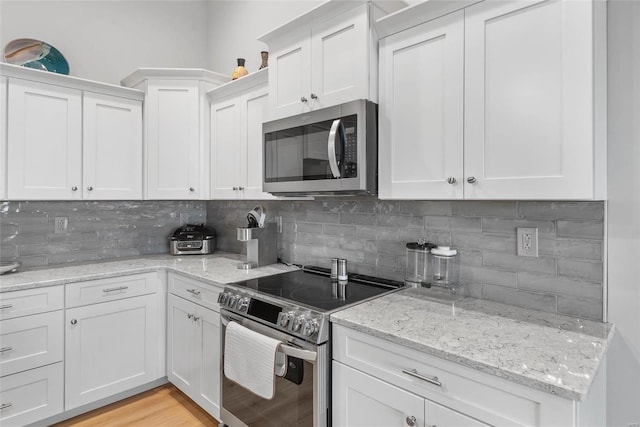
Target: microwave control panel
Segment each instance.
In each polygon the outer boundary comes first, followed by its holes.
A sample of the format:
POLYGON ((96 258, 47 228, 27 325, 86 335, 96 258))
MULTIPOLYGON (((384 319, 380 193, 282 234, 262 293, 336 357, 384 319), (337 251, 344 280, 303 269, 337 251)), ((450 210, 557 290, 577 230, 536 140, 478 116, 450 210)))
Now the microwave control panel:
POLYGON ((350 178, 357 177, 357 135, 355 127, 345 127, 345 136, 344 159, 344 177, 350 178))

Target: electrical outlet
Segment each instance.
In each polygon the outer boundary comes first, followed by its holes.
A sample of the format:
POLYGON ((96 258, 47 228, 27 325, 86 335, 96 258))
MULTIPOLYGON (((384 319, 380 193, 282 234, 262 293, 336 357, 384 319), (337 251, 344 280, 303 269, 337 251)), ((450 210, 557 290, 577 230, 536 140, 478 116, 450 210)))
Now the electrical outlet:
POLYGON ((517 227, 517 255, 520 256, 534 257, 538 257, 538 228, 517 227))
POLYGON ((54 233, 56 234, 65 233, 67 232, 68 226, 68 217, 55 217, 54 233))

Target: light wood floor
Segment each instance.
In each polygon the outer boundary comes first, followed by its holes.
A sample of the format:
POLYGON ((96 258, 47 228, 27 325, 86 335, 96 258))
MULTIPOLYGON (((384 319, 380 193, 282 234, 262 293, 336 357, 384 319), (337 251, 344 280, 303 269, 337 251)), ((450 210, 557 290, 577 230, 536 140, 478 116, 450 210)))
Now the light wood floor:
POLYGON ((218 422, 171 384, 167 384, 132 397, 65 421, 54 426, 57 427, 65 427, 69 426, 80 427, 171 427, 183 426, 188 427, 195 426, 218 427, 218 422))

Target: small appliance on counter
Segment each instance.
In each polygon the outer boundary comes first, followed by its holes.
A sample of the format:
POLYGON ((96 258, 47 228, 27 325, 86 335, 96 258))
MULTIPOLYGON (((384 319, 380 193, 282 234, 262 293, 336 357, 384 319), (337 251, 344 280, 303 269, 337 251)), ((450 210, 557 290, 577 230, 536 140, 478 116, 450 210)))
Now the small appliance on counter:
POLYGON ((170 251, 171 255, 195 255, 210 254, 214 253, 216 244, 216 231, 207 227, 203 224, 187 224, 176 229, 170 238, 170 251))

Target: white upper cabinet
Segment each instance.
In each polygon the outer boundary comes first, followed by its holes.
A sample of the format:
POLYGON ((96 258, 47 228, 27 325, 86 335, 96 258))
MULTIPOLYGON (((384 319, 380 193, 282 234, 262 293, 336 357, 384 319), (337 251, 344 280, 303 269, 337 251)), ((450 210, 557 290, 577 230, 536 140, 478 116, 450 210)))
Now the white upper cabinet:
MULTIPOLYGON (((281 118, 358 99, 369 99, 377 103, 377 40, 371 24, 376 19, 389 11, 389 4, 381 6, 373 2, 351 1, 347 2, 326 2, 307 13, 258 38, 270 47, 269 69, 270 119, 281 118)), ((392 5, 394 9, 402 4, 392 5)))
POLYGON ((170 69, 140 68, 122 81, 123 85, 145 91, 146 95, 144 111, 145 123, 144 154, 145 199, 169 200, 208 199, 210 194, 209 184, 210 152, 210 108, 206 95, 207 91, 229 81, 230 77, 201 69, 170 69))
POLYGON ((8 90, 8 198, 16 200, 82 199, 82 92, 78 90, 25 80, 10 79, 8 90))
POLYGON ((139 101, 120 99, 96 93, 85 92, 83 99, 83 198, 91 200, 106 199, 125 200, 142 198, 142 106, 139 101))
POLYGON ((7 78, 6 128, 7 161, 6 198, 12 200, 56 200, 141 199, 142 163, 142 92, 134 90, 5 64, 1 64, 1 70, 7 78))
POLYGON ((209 91, 208 96, 211 102, 211 199, 275 199, 272 195, 262 192, 263 170, 263 142, 262 125, 268 106, 267 70, 263 70, 209 91))
POLYGON ((6 142, 7 134, 7 128, 6 124, 7 114, 7 80, 4 76, 0 76, 0 166, 2 169, 0 172, 0 200, 4 200, 7 198, 6 193, 6 183, 7 177, 6 164, 6 154, 7 146, 6 142))
POLYGON ((463 12, 459 11, 381 40, 380 70, 381 84, 379 119, 379 198, 420 198, 457 199, 463 197, 463 128, 464 96, 463 78, 464 74, 464 31, 463 12))
POLYGON ((551 0, 483 2, 460 8, 473 2, 451 4, 446 7, 460 9, 440 18, 433 14, 443 14, 442 5, 419 4, 377 23, 388 36, 381 41, 380 166, 380 197, 403 199, 568 199, 585 200, 606 198, 606 103, 605 48, 605 5, 598 1, 551 0), (425 23, 415 26, 420 15, 425 23), (411 19, 401 24, 404 14, 411 19))

